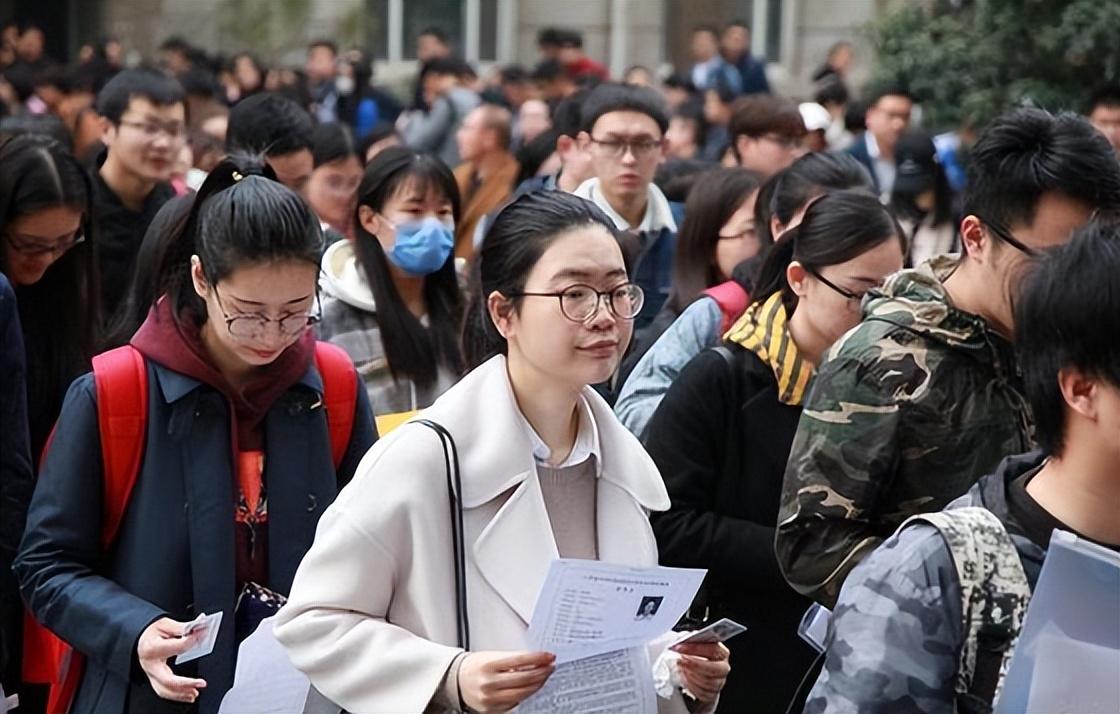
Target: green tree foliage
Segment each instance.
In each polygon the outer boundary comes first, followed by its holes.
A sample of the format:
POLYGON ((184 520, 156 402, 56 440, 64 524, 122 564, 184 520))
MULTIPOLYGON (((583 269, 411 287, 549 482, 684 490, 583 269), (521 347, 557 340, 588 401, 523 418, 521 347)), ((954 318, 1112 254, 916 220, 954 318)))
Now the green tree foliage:
POLYGON ((927 125, 939 128, 978 126, 1009 107, 1029 103, 1052 110, 1082 111, 1089 91, 1099 82, 1120 79, 1120 0, 905 0, 873 24, 870 37, 877 52, 875 81, 905 84, 922 104, 927 125))

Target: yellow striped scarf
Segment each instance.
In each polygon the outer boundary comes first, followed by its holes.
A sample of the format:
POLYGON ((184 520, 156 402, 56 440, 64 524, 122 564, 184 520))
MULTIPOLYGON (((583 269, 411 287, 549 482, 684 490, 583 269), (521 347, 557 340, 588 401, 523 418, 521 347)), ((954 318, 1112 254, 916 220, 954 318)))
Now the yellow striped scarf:
POLYGON ((813 366, 801 356, 788 330, 786 311, 779 291, 765 301, 753 303, 726 334, 724 339, 738 344, 752 352, 772 368, 778 384, 778 398, 783 403, 795 406, 801 406, 806 390, 814 372, 813 366))

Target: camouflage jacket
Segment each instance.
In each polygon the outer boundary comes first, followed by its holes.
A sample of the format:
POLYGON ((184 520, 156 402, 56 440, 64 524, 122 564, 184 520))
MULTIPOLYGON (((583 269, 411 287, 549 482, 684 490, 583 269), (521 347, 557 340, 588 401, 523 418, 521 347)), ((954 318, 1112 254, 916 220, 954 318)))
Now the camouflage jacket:
MULTIPOLYGON (((862 562, 845 581, 827 636, 824 668, 808 698, 805 713, 842 712, 846 714, 952 714, 955 710, 955 685, 965 634, 960 581, 948 546, 936 527, 918 522, 901 529, 862 562)), ((1015 479, 1041 465, 1043 458, 1038 453, 1005 459, 995 474, 983 478, 965 496, 952 503, 949 508, 976 506, 987 508, 1003 523, 1010 535, 1032 590, 1037 582, 1045 551, 1024 535, 1008 504, 1008 488, 1015 479)))
POLYGON ((944 256, 913 270, 898 273, 864 302, 864 320, 829 349, 807 398, 786 470, 775 545, 779 564, 791 587, 831 607, 848 572, 912 514, 939 510, 969 489, 981 474, 992 472, 1003 455, 1032 449, 1032 419, 1020 391, 1012 347, 979 317, 953 308, 941 283, 957 266, 956 258, 944 256))

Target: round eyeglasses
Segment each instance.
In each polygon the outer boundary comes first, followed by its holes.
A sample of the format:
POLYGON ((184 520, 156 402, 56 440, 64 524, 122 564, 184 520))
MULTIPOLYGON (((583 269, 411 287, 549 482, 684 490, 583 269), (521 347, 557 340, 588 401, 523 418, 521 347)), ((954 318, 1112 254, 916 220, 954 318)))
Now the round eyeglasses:
POLYGON ((554 297, 559 299, 561 312, 569 320, 579 323, 588 322, 597 315, 604 298, 610 311, 615 317, 626 320, 636 319, 644 304, 644 292, 637 284, 626 283, 605 291, 600 291, 591 286, 583 284, 573 285, 559 292, 529 292, 511 293, 506 297, 554 297))
MULTIPOLYGON (((295 337, 301 333, 309 326, 318 322, 321 318, 320 312, 312 313, 301 312, 287 315, 275 319, 259 313, 231 315, 227 314, 215 286, 215 297, 226 323, 228 332, 236 339, 248 341, 260 339, 266 335, 271 323, 276 323, 281 337, 288 338, 295 337)), ((318 295, 316 301, 318 305, 318 295)))

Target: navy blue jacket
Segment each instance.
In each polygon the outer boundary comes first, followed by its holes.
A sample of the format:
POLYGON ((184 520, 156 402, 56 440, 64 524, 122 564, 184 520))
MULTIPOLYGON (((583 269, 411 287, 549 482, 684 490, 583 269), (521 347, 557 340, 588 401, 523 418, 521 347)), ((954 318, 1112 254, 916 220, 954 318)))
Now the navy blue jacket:
POLYGON ((869 173, 877 194, 882 191, 875 168, 874 162, 869 153, 866 137, 866 131, 856 136, 853 142, 845 151, 865 167, 869 173))
MULTIPOLYGON (((231 454, 231 414, 226 398, 213 387, 148 361, 149 408, 144 461, 114 545, 108 553, 100 552, 102 473, 95 386, 91 373, 76 380, 67 394, 57 430, 34 493, 15 570, 24 598, 37 618, 87 657, 86 671, 71 712, 182 712, 182 705, 157 698, 138 662, 135 645, 146 627, 161 616, 188 622, 200 613, 224 612, 216 647, 210 655, 175 669, 178 674, 203 677, 208 684, 198 699, 197 712, 215 712, 232 683, 237 646, 234 638, 235 576, 234 495, 237 489, 231 454)), ((370 407, 359 379, 352 438, 337 476, 333 467, 326 420, 321 406, 322 380, 313 365, 299 382, 278 398, 265 417, 265 471, 269 516, 269 587, 287 595, 299 562, 312 543, 318 519, 376 439, 370 407)))
POLYGON ((7 692, 17 690, 19 656, 18 649, 21 640, 22 610, 17 587, 10 570, 20 538, 33 485, 33 473, 30 451, 25 379, 26 375, 25 352, 15 295, 7 278, 0 273, 0 678, 7 692))
POLYGON ((657 232, 648 232, 638 235, 641 245, 639 253, 630 269, 632 281, 640 286, 645 294, 645 303, 635 323, 635 329, 643 329, 651 323, 667 299, 672 285, 672 275, 677 236, 676 232, 667 227, 657 232))

